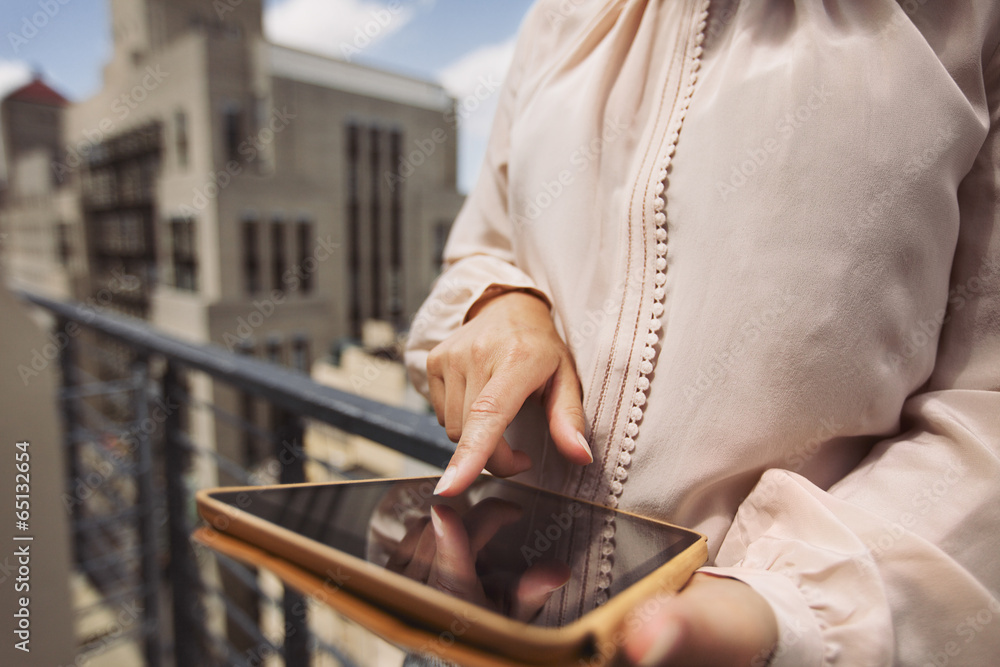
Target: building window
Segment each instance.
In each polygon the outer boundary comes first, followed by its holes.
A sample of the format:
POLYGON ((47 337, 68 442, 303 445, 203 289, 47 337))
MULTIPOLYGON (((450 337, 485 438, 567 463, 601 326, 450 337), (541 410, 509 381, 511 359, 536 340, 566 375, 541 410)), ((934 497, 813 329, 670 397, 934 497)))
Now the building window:
MULTIPOLYGON (((249 467, 255 464, 260 458, 258 452, 256 415, 257 413, 254 395, 241 391, 240 398, 241 407, 240 413, 243 423, 241 431, 243 435, 243 462, 245 467, 249 467)), ((256 354, 253 341, 249 339, 242 339, 236 346, 236 353, 241 356, 252 357, 256 354)))
POLYGON ((271 336, 266 340, 265 349, 266 358, 269 363, 280 364, 283 362, 283 354, 281 339, 275 336, 271 336))
POLYGON ((259 292, 261 288, 260 273, 259 240, 259 225, 256 221, 248 220, 243 223, 243 256, 245 287, 246 291, 251 295, 259 292))
POLYGON ((197 265, 195 236, 196 232, 194 220, 189 219, 173 219, 170 223, 174 285, 178 290, 197 291, 197 265))
POLYGON ((433 227, 433 258, 435 269, 439 271, 443 263, 445 247, 450 229, 450 224, 446 221, 440 221, 433 227))
POLYGON ((272 281, 272 285, 274 289, 282 289, 284 277, 286 270, 285 243, 285 226, 281 220, 274 220, 271 225, 272 281))
MULTIPOLYGON (((266 97, 257 97, 254 102, 254 131, 259 136, 262 131, 267 128, 270 117, 270 100, 266 97)), ((257 171, 262 174, 270 172, 273 166, 271 157, 273 153, 269 147, 259 147, 260 149, 256 155, 257 167, 257 171)), ((272 132, 269 128, 267 132, 272 132)))
POLYGON ((292 346, 292 367, 297 370, 301 371, 308 374, 311 361, 309 354, 309 343, 307 338, 303 335, 298 335, 293 339, 292 346))
POLYGON ((240 156, 238 152, 242 135, 242 122, 240 110, 238 106, 230 106, 224 111, 223 118, 223 135, 225 142, 225 154, 228 160, 238 160, 240 156))
MULTIPOLYGON (((402 250, 403 236, 403 218, 402 179, 395 179, 396 186, 392 188, 390 207, 390 253, 391 275, 390 312, 393 321, 399 329, 404 326, 403 297, 402 250)), ((390 136, 390 166, 398 177, 402 161, 402 152, 403 140, 402 133, 398 130, 394 130, 390 136)))
POLYGON ((183 111, 177 111, 175 115, 175 124, 177 160, 178 165, 181 169, 188 167, 189 155, 189 148, 187 114, 183 111))
POLYGON ((347 125, 347 203, 348 269, 349 311, 350 332, 356 337, 361 337, 361 269, 360 265, 361 247, 360 233, 361 229, 359 192, 360 152, 360 127, 354 123, 347 125))
POLYGON ((372 318, 381 319, 383 315, 382 264, 381 260, 382 246, 382 208, 380 186, 381 182, 380 163, 381 132, 376 128, 370 128, 369 134, 370 214, 369 226, 371 235, 370 242, 370 264, 369 268, 372 294, 372 318))
POLYGON ((91 286, 96 290, 103 289, 102 280, 117 270, 136 278, 133 286, 118 295, 111 307, 121 312, 145 317, 149 308, 149 295, 156 280, 158 258, 169 262, 169 250, 159 253, 156 248, 157 230, 162 228, 161 238, 168 235, 165 223, 157 218, 154 191, 163 149, 162 126, 158 123, 151 123, 107 139, 92 147, 87 157, 88 168, 81 170, 82 187, 83 225, 82 238, 86 238, 91 261, 90 274, 101 277, 91 286))
POLYGON ((318 261, 313 258, 313 240, 314 236, 312 223, 305 221, 300 221, 297 226, 297 261, 298 273, 301 279, 300 288, 303 294, 311 294, 314 284, 314 275, 318 268, 318 261))
POLYGON ((67 223, 58 223, 55 225, 56 239, 56 255, 61 266, 68 267, 71 255, 71 248, 69 240, 69 231, 67 223))

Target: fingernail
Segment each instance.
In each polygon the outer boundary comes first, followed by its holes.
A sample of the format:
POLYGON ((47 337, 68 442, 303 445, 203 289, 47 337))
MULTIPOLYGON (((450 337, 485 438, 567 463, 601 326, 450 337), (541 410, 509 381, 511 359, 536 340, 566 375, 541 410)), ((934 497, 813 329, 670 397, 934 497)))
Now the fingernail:
POLYGON ((582 433, 578 432, 577 435, 577 439, 582 449, 585 451, 589 458, 591 463, 593 462, 593 454, 591 449, 585 437, 582 433))
POLYGON ((434 495, 439 495, 444 492, 448 491, 452 484, 457 473, 455 466, 449 466, 440 479, 434 491, 434 495))
POLYGON ((555 592, 561 589, 566 586, 569 582, 569 578, 568 578, 561 583, 555 586, 551 589, 551 592, 555 592))
POLYGON ((435 534, 438 538, 443 538, 445 533, 442 521, 438 514, 436 506, 432 506, 430 512, 432 523, 435 534))
POLYGON ((651 645, 642 658, 637 664, 637 667, 656 667, 664 662, 673 653, 677 646, 680 638, 678 626, 674 625, 669 625, 661 629, 661 630, 651 645))

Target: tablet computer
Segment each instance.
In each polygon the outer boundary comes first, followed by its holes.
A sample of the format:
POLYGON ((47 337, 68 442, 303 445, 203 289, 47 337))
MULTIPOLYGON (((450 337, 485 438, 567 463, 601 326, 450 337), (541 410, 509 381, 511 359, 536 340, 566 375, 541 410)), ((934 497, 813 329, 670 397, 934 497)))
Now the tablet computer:
POLYGON ((201 490, 196 496, 200 513, 207 523, 196 534, 197 540, 238 559, 273 570, 283 581, 326 603, 399 646, 472 665, 572 665, 609 660, 619 647, 623 625, 642 621, 660 601, 676 592, 707 559, 706 539, 687 529, 483 474, 463 494, 445 499, 433 495, 437 477, 201 490))

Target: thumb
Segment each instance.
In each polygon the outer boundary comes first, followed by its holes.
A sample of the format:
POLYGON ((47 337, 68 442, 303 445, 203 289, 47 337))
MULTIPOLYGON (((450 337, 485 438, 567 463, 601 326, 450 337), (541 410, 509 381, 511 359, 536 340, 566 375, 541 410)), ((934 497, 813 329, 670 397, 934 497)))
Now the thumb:
POLYGON ((567 564, 556 561, 541 561, 533 565, 521 576, 513 596, 510 616, 523 622, 530 622, 544 606, 556 591, 566 585, 571 577, 571 570, 567 564))
POLYGON ((585 420, 579 379, 573 364, 569 358, 564 358, 551 379, 546 395, 546 411, 551 435, 556 446, 566 459, 573 463, 584 465, 593 462, 593 456, 585 435, 585 420))

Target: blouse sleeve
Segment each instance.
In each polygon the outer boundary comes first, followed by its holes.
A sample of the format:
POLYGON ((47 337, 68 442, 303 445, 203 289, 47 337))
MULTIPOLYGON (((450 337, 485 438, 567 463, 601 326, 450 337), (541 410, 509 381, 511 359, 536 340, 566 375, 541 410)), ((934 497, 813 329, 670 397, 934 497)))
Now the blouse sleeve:
POLYGON ((462 324, 469 309, 491 288, 527 290, 551 304, 551 298, 538 287, 529 275, 514 264, 514 225, 508 211, 508 160, 510 149, 510 133, 519 85, 536 43, 535 35, 538 31, 537 6, 526 17, 520 33, 511 66, 501 91, 483 166, 476 185, 464 204, 452 228, 445 248, 443 271, 411 324, 405 358, 411 381, 420 392, 427 396, 426 360, 428 353, 462 324))
POLYGON ((948 309, 912 337, 941 335, 934 371, 924 388, 904 403, 901 435, 878 444, 856 469, 825 492, 799 475, 783 470, 768 470, 740 507, 710 572, 748 582, 770 602, 779 620, 780 640, 770 664, 776 667, 826 665, 994 665, 1000 653, 1000 566, 997 559, 1000 507, 1000 172, 1000 61, 995 54, 986 72, 990 130, 974 165, 957 192, 962 223, 951 278, 948 309))

